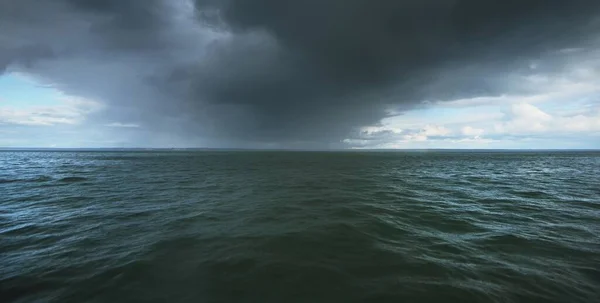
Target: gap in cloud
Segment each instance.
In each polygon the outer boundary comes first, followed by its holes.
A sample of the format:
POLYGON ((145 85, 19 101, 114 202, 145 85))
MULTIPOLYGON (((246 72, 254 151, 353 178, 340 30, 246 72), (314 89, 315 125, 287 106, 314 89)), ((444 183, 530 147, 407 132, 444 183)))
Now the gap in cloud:
POLYGON ((102 105, 97 102, 83 98, 67 95, 61 91, 51 86, 41 84, 39 81, 24 74, 18 73, 12 73, 0 78, 0 124, 9 125, 52 126, 64 124, 69 125, 77 125, 83 123, 86 118, 86 116, 101 109, 102 105))
POLYGON ((52 85, 47 84, 25 73, 13 72, 0 76, 0 147, 84 147, 96 145, 100 147, 109 143, 110 135, 99 132, 89 125, 88 120, 89 116, 102 110, 104 106, 100 102, 67 94, 52 85))
POLYGON ((44 85, 41 84, 34 79, 23 73, 14 72, 9 74, 0 75, 0 106, 4 107, 9 106, 16 108, 25 108, 35 106, 49 106, 56 105, 61 94, 60 92, 50 86, 44 85))

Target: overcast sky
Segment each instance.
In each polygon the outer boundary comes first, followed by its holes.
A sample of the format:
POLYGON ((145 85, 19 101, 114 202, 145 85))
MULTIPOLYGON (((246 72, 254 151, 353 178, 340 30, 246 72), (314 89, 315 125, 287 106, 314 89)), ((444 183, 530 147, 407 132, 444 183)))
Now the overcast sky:
POLYGON ((600 0, 175 0, 0 0, 0 147, 202 147, 322 149, 341 148, 600 148, 600 0))

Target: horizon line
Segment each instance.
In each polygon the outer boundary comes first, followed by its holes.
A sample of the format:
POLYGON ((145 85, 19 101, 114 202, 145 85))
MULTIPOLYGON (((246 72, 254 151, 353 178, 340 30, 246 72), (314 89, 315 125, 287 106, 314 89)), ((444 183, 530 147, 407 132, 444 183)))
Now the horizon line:
POLYGON ((311 149, 289 148, 225 148, 203 147, 187 147, 183 148, 169 147, 0 147, 0 151, 292 151, 335 152, 340 152, 344 151, 349 152, 390 151, 388 152, 415 151, 600 151, 600 148, 408 148, 390 149, 352 148, 326 149, 311 149))

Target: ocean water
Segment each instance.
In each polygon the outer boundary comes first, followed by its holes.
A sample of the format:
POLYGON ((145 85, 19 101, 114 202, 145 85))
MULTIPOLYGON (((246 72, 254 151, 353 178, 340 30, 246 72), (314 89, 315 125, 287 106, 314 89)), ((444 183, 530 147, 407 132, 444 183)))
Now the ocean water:
POLYGON ((0 302, 478 302, 600 302, 600 152, 198 152, 30 152, 0 151, 0 302))

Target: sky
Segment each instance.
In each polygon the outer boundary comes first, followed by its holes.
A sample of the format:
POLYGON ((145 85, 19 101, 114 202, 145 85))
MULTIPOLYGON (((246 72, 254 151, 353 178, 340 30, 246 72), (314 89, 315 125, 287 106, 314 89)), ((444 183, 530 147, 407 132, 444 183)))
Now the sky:
POLYGON ((304 0, 144 0, 0 0, 0 147, 168 147, 330 149, 420 149, 424 148, 557 149, 599 149, 600 141, 600 0, 304 0))

